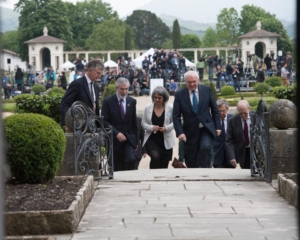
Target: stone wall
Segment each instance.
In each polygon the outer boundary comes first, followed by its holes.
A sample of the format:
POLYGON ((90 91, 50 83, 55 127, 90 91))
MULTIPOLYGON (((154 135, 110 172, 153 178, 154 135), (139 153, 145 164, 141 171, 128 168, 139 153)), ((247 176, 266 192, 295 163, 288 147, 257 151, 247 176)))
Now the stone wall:
POLYGON ((298 165, 297 156, 297 128, 292 128, 290 129, 282 130, 274 129, 270 129, 270 150, 272 174, 273 179, 277 178, 278 173, 298 173, 297 163, 298 165))
POLYGON ((56 176, 71 176, 75 175, 74 161, 74 157, 73 138, 73 133, 65 133, 66 141, 66 149, 65 151, 64 158, 58 171, 56 174, 56 176))
POLYGON ((298 202, 299 188, 297 184, 291 179, 287 179, 283 174, 278 174, 278 190, 281 195, 286 199, 294 206, 298 208, 298 202))

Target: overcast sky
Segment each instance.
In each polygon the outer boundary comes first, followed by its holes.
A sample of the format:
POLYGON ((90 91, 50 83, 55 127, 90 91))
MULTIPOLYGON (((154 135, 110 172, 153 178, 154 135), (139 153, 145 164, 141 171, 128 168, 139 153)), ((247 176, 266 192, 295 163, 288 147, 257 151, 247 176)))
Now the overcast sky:
MULTIPOLYGON (((176 16, 185 20, 193 20, 199 22, 208 23, 217 22, 216 15, 222 10, 220 9, 234 7, 239 13, 242 6, 246 4, 252 4, 263 8, 269 12, 276 15, 278 19, 284 19, 288 21, 296 21, 296 0, 284 0, 286 1, 278 0, 160 0, 159 2, 163 5, 169 6, 167 8, 163 7, 165 15, 171 15, 176 16), (172 14, 167 13, 171 8, 172 14)), ((104 2, 110 3, 113 9, 117 11, 120 17, 126 17, 126 15, 131 14, 132 10, 139 9, 153 1, 158 1, 156 0, 104 0, 104 2)), ((4 7, 13 8, 14 4, 18 2, 18 0, 0 0, 0 5, 4 7)), ((64 0, 63 1, 75 2, 79 0, 64 0)))

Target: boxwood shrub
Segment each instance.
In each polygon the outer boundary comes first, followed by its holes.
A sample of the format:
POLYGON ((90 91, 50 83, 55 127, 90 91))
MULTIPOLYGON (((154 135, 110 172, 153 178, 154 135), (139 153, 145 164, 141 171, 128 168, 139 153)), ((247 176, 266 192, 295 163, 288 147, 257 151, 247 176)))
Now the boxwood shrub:
POLYGON ((235 94, 235 90, 233 86, 225 86, 221 88, 221 95, 224 96, 233 95, 235 94))
POLYGON ((272 87, 279 86, 283 85, 282 84, 282 81, 280 77, 274 76, 270 76, 272 77, 267 78, 265 82, 266 83, 272 87))
POLYGON ((51 96, 58 95, 64 96, 65 92, 66 92, 63 88, 59 87, 54 87, 52 88, 47 91, 47 95, 51 96))
POLYGON ((59 125, 50 118, 39 114, 32 114, 27 113, 23 114, 17 114, 9 116, 4 119, 4 135, 7 145, 6 154, 7 160, 11 168, 11 171, 15 181, 21 183, 41 183, 53 179, 63 159, 66 146, 66 140, 63 131, 59 125))
POLYGON ((45 95, 40 96, 36 95, 28 94, 23 94, 15 97, 16 107, 16 112, 19 113, 36 113, 41 114, 47 116, 51 118, 58 123, 60 123, 60 103, 62 99, 62 95, 58 94, 55 94, 51 96, 45 95))

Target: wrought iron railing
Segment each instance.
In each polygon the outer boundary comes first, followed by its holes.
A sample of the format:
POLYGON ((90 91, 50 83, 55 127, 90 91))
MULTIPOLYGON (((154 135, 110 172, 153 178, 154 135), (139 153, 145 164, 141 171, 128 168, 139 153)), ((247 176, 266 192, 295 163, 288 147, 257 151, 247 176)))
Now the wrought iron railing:
POLYGON ((103 117, 96 116, 93 111, 82 102, 78 101, 72 104, 71 109, 71 116, 73 124, 73 133, 74 155, 75 175, 93 175, 95 179, 113 179, 113 137, 111 128, 105 128, 103 122, 103 117))
POLYGON ((269 119, 266 102, 264 99, 261 99, 259 103, 256 111, 251 117, 251 142, 250 146, 251 146, 250 150, 251 166, 251 176, 258 176, 265 179, 266 181, 271 182, 272 180, 271 164, 270 151, 269 128, 269 119))

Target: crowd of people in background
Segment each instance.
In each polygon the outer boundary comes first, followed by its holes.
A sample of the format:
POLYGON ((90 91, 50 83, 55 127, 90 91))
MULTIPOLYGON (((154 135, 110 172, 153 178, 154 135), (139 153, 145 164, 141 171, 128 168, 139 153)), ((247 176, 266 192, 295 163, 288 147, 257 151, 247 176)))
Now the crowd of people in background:
POLYGON ((199 76, 200 81, 203 81, 203 78, 206 64, 208 68, 208 81, 216 80, 216 85, 217 91, 221 91, 221 88, 226 85, 234 86, 236 92, 241 92, 241 87, 246 86, 246 80, 255 80, 258 82, 264 82, 266 78, 273 76, 281 77, 283 86, 289 86, 289 80, 292 76, 293 63, 290 52, 287 52, 285 57, 279 56, 278 55, 276 59, 274 53, 268 54, 262 59, 254 54, 247 56, 248 63, 245 65, 241 59, 237 58, 235 65, 230 59, 227 63, 225 67, 222 66, 222 59, 218 55, 214 56, 209 55, 206 57, 201 57, 197 63, 196 66, 199 76), (254 72, 254 75, 251 73, 254 72))
MULTIPOLYGON (((123 77, 129 80, 130 85, 129 90, 136 96, 149 95, 150 91, 150 79, 157 78, 163 79, 165 87, 170 95, 174 95, 178 88, 179 83, 187 69, 186 64, 186 58, 175 49, 172 51, 166 52, 163 48, 159 50, 155 48, 153 55, 145 56, 142 62, 142 67, 137 67, 131 57, 126 58, 119 55, 117 68, 106 67, 98 82, 100 86, 100 91, 103 92, 105 86, 113 80, 123 77)), ((234 87, 237 93, 241 91, 241 87, 246 86, 246 82, 250 79, 262 82, 267 78, 273 76, 278 76, 282 78, 282 86, 289 86, 289 80, 292 76, 293 63, 290 52, 287 52, 285 57, 280 56, 274 57, 274 53, 268 54, 262 59, 253 54, 248 56, 248 63, 246 64, 240 59, 236 60, 235 64, 230 60, 223 67, 223 59, 217 55, 213 56, 200 57, 196 65, 199 77, 201 83, 203 80, 205 71, 207 72, 209 81, 216 80, 216 90, 221 92, 221 88, 226 85, 230 85, 234 87)), ((71 68, 67 79, 64 71, 55 71, 51 66, 39 72, 34 71, 34 67, 27 62, 26 65, 26 76, 24 81, 25 74, 21 68, 17 68, 14 76, 7 74, 4 76, 3 85, 6 89, 6 97, 11 96, 13 91, 21 91, 25 85, 32 86, 35 84, 41 84, 45 85, 46 89, 50 89, 55 85, 59 86, 66 90, 68 85, 73 81, 85 75, 87 70, 87 64, 88 62, 86 58, 81 59, 77 55, 72 63, 76 66, 71 68), (11 82, 7 86, 4 79, 11 82)))

